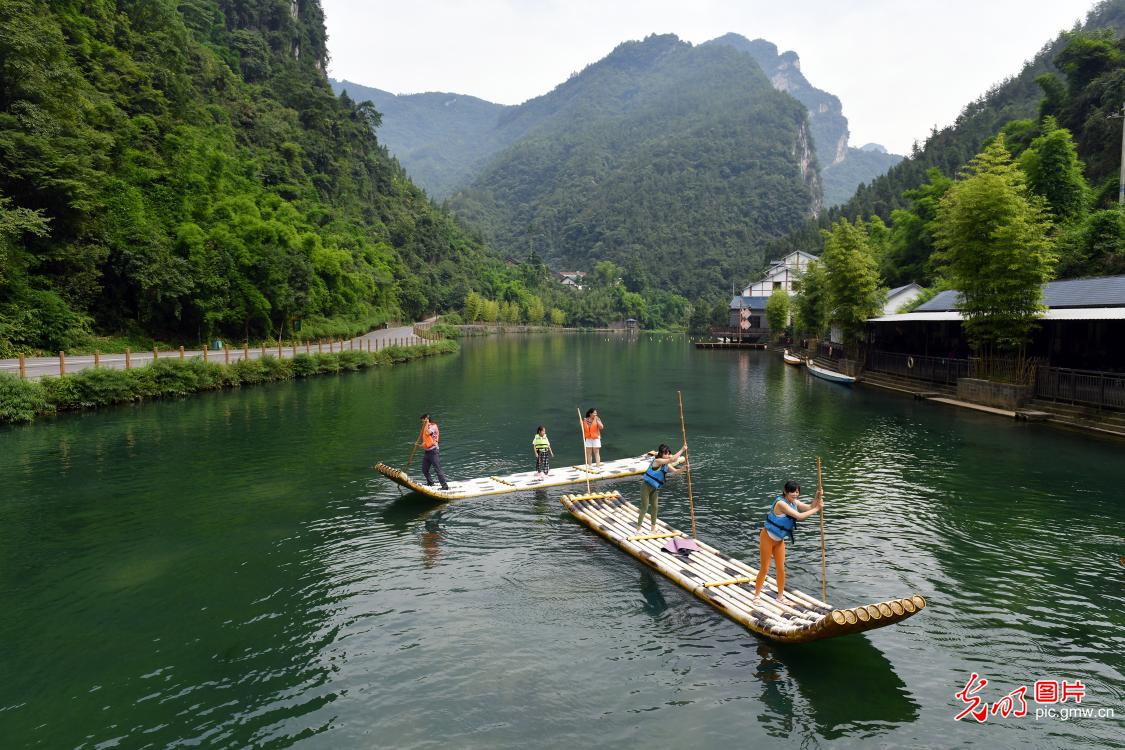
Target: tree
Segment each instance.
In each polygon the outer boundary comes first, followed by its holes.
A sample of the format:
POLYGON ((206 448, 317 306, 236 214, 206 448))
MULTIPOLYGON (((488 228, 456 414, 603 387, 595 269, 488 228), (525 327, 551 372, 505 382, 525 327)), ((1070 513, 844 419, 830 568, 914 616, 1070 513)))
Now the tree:
POLYGON ((771 332, 779 338, 788 325, 789 313, 789 293, 779 288, 772 291, 766 305, 766 318, 771 332))
POLYGON ((541 299, 537 296, 531 296, 526 306, 526 317, 529 323, 536 325, 541 324, 545 315, 545 309, 541 299))
POLYGON ((853 224, 841 218, 826 235, 825 246, 821 259, 824 264, 827 275, 831 314, 831 322, 839 324, 843 330, 847 344, 856 343, 862 336, 867 320, 881 313, 885 295, 879 284, 879 276, 873 252, 861 222, 853 224))
POLYGON ((1090 213, 1083 221, 1072 224, 1060 238, 1057 249, 1060 260, 1059 271, 1062 276, 1111 275, 1125 273, 1125 208, 1115 207, 1090 213))
POLYGON ((1060 223, 1067 223, 1081 218, 1086 213, 1090 190, 1083 175, 1083 166, 1078 157, 1076 147, 1069 131, 1058 127, 1054 117, 1046 117, 1042 125, 1042 133, 1020 157, 1019 164, 1027 176, 1029 188, 1046 199, 1049 209, 1060 223))
POLYGON ((601 260, 594 264, 592 276, 591 277, 595 286, 604 287, 610 287, 616 285, 620 279, 622 272, 622 268, 612 261, 606 260, 601 260))
POLYGON ((916 188, 904 191, 903 197, 910 201, 910 209, 896 209, 891 213, 892 228, 885 252, 881 259, 881 275, 891 286, 912 282, 927 283, 932 275, 929 265, 929 260, 934 251, 933 231, 939 202, 954 182, 942 174, 940 170, 933 168, 928 171, 928 181, 916 188))
POLYGON ((550 320, 552 325, 559 326, 563 326, 566 321, 566 315, 560 308, 552 308, 550 312, 550 320))
POLYGON ((816 337, 820 337, 828 327, 831 305, 828 277, 824 265, 816 260, 808 264, 800 279, 800 288, 795 298, 796 323, 802 331, 816 337))
POLYGON ((481 319, 484 311, 485 299, 475 291, 471 291, 466 296, 464 304, 464 316, 467 321, 473 322, 481 319))
POLYGON ((1045 214, 1044 201, 1030 192, 1024 175, 1013 163, 1001 135, 970 162, 942 200, 939 208, 937 238, 939 259, 952 286, 961 292, 960 308, 964 316, 963 329, 973 348, 987 356, 994 352, 1021 352, 1042 309, 1042 285, 1051 279, 1056 261, 1048 235, 1051 226, 1045 214))

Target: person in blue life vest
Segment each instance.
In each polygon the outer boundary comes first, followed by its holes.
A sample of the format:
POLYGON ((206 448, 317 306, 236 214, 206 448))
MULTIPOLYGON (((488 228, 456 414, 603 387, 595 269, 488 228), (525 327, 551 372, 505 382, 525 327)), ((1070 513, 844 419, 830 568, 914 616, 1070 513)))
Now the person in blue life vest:
POLYGON ((553 450, 547 435, 545 426, 539 425, 532 442, 533 453, 536 459, 536 477, 540 478, 548 476, 550 468, 550 458, 554 456, 553 450))
POLYGON ((758 603, 772 559, 776 568, 777 602, 785 603, 785 540, 793 541, 793 534, 797 521, 804 520, 820 511, 823 506, 823 491, 818 489, 814 502, 807 504, 799 500, 800 486, 796 481, 790 480, 785 483, 782 495, 777 496, 766 517, 759 534, 760 556, 760 564, 754 592, 754 602, 758 603))
POLYGON ((651 504, 651 528, 655 531, 657 521, 659 492, 663 487, 669 474, 675 474, 682 473, 682 469, 676 468, 675 464, 688 450, 686 444, 673 455, 668 445, 661 443, 655 452, 649 466, 644 474, 641 489, 641 502, 637 525, 638 532, 642 529, 644 518, 651 504))

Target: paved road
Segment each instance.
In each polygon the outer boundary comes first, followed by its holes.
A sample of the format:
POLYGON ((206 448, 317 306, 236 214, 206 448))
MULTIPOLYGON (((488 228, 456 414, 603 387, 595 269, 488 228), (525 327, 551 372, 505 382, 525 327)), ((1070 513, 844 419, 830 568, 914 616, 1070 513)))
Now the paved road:
MULTIPOLYGON (((345 349, 380 349, 398 342, 414 344, 425 342, 414 334, 412 325, 372 331, 361 336, 332 344, 309 344, 308 349, 311 353, 334 351, 345 349)), ((57 356, 25 358, 25 373, 27 378, 36 379, 46 376, 58 376, 60 372, 60 361, 57 356)), ((94 367, 94 355, 65 356, 65 372, 69 374, 94 367)), ((126 369, 126 355, 122 353, 100 354, 99 367, 111 369, 126 369)), ((262 348, 250 348, 247 353, 243 348, 229 345, 229 362, 241 360, 246 356, 252 360, 262 357, 262 348)), ((143 352, 134 352, 129 356, 131 368, 145 366, 153 360, 153 351, 143 352)), ((0 371, 19 375, 19 359, 2 359, 0 363, 0 371)), ((284 358, 292 358, 294 354, 307 352, 305 345, 282 347, 281 353, 284 358)), ((223 351, 207 351, 209 361, 224 362, 226 357, 223 351)), ((162 351, 157 354, 160 359, 172 359, 181 357, 179 351, 162 351)), ((201 349, 183 352, 183 358, 202 358, 204 354, 201 349)), ((268 345, 264 353, 269 356, 279 356, 276 344, 271 349, 268 345)))

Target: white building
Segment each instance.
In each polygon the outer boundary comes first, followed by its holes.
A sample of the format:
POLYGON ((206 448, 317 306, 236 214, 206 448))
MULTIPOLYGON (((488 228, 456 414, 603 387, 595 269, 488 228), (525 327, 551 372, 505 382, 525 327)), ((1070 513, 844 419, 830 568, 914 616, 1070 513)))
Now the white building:
POLYGON ((883 312, 884 315, 890 315, 898 313, 902 308, 915 300, 926 290, 916 283, 912 283, 889 290, 883 312))
POLYGON ((799 288, 799 278, 807 268, 810 262, 817 259, 814 255, 801 251, 795 251, 780 259, 773 261, 762 278, 746 287, 741 294, 745 297, 767 297, 776 289, 783 289, 792 296, 799 288))

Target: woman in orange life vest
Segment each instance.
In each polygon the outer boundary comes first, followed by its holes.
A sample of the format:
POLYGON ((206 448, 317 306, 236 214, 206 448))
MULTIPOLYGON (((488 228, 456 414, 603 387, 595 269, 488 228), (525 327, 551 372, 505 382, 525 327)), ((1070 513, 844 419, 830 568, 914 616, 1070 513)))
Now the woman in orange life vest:
POLYGON ((600 452, 601 444, 600 434, 604 426, 599 417, 596 409, 592 408, 587 411, 583 424, 586 466, 590 467, 592 454, 597 466, 601 466, 600 452))
POLYGON ((759 534, 760 556, 760 564, 754 592, 754 602, 758 603, 768 570, 772 558, 776 567, 777 601, 784 604, 785 570, 785 541, 787 537, 792 542, 796 521, 805 519, 820 511, 823 505, 823 491, 818 489, 815 500, 811 505, 799 501, 800 486, 796 481, 790 480, 784 485, 783 494, 777 497, 768 513, 759 534))
POLYGON ((423 450, 422 471, 428 486, 434 485, 430 473, 431 467, 435 470, 437 477, 440 482, 442 490, 449 490, 449 486, 441 468, 440 459, 440 431, 436 421, 431 420, 428 414, 424 414, 420 417, 423 423, 421 446, 423 450))

